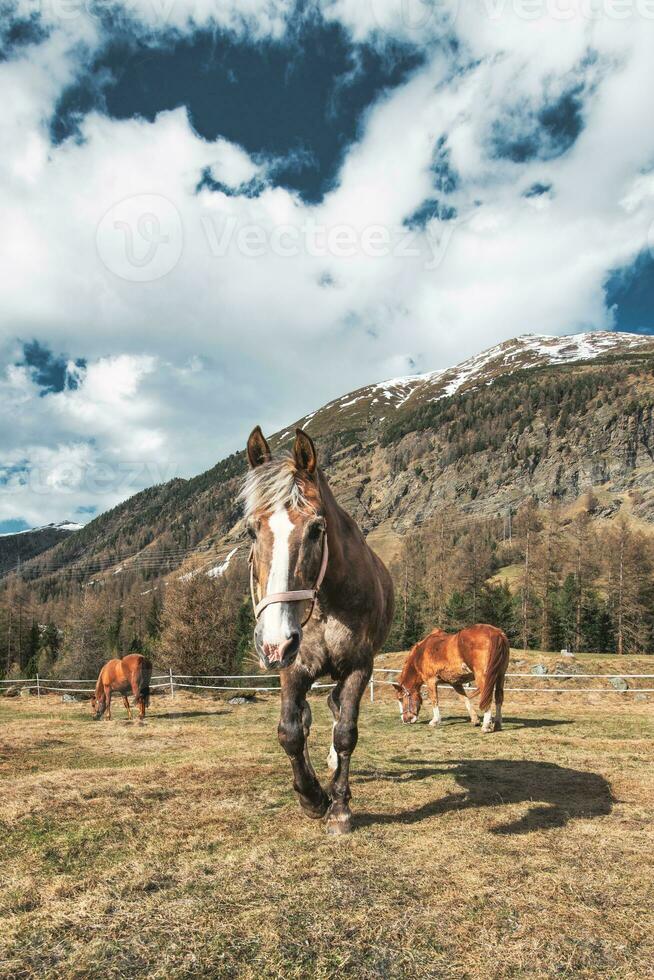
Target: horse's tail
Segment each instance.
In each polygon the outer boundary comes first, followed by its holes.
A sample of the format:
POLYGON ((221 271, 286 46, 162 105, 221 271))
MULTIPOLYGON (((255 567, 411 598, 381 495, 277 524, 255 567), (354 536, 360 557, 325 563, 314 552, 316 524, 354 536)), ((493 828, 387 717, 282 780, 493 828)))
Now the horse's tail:
POLYGON ((480 692, 479 709, 484 712, 491 706, 494 694, 497 703, 503 702, 504 679, 509 659, 510 650, 508 638, 505 633, 500 630, 495 630, 491 638, 489 658, 485 674, 484 686, 480 692))
POLYGON ((137 683, 138 695, 136 700, 142 702, 145 708, 149 706, 150 698, 150 682, 152 671, 152 664, 147 658, 143 657, 137 670, 137 675, 136 679, 137 683))

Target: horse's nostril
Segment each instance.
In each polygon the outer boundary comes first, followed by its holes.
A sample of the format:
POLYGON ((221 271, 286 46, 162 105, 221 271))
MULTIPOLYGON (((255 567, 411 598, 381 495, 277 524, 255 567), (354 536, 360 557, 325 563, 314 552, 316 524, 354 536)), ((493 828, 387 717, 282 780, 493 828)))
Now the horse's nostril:
POLYGON ((280 661, 297 653, 300 644, 301 634, 295 630, 291 635, 278 649, 278 653, 280 661))

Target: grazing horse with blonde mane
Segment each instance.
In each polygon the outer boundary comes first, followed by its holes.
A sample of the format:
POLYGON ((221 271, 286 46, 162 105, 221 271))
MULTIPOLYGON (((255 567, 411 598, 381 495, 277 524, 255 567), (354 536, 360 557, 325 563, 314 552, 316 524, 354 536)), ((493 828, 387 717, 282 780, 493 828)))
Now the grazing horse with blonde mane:
POLYGON ((351 831, 349 762, 357 742, 360 701, 371 675, 374 655, 382 647, 393 616, 393 584, 385 566, 367 544, 355 521, 337 504, 317 461, 315 446, 308 434, 297 428, 293 452, 274 459, 259 426, 251 434, 246 448, 250 466, 242 494, 248 531, 253 540, 250 558, 251 590, 256 619, 254 642, 262 667, 280 669, 281 713, 277 736, 292 764, 295 790, 305 814, 316 819, 327 815, 326 830, 333 835, 351 831), (332 745, 328 761, 334 775, 325 793, 309 759, 307 744, 312 716, 306 696, 314 680, 327 673, 337 683, 327 699, 334 718, 332 745))
POLYGON ((413 647, 407 656, 398 682, 393 684, 400 704, 400 711, 403 723, 415 723, 422 703, 421 686, 426 684, 433 707, 433 718, 429 726, 434 726, 440 722, 440 711, 438 701, 438 683, 448 683, 464 699, 472 724, 479 725, 479 718, 463 685, 474 679, 480 695, 479 709, 484 712, 482 732, 501 731, 505 675, 509 659, 509 642, 504 632, 490 625, 478 624, 451 635, 438 628, 413 647), (493 724, 492 711, 493 695, 495 699, 496 716, 493 724))
POLYGON ((107 721, 111 719, 111 701, 112 693, 121 694, 130 721, 132 714, 127 695, 132 693, 139 710, 140 721, 144 720, 146 707, 149 703, 149 687, 152 670, 151 661, 139 654, 131 654, 119 659, 112 659, 104 665, 100 672, 91 702, 94 719, 99 720, 105 713, 107 721))

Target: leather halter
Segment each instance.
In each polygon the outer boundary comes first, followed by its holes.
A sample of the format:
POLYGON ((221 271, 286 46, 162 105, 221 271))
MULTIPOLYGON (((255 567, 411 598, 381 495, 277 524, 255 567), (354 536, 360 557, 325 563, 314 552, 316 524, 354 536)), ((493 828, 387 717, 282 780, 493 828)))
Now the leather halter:
POLYGON ((320 588, 323 582, 326 573, 328 561, 328 549, 327 534, 326 529, 323 534, 323 542, 321 564, 314 587, 310 589, 271 593, 257 602, 254 587, 254 543, 251 548, 248 560, 250 568, 250 584, 251 598, 256 620, 268 605, 277 603, 311 601, 311 606, 308 614, 301 625, 302 629, 312 617, 320 588))

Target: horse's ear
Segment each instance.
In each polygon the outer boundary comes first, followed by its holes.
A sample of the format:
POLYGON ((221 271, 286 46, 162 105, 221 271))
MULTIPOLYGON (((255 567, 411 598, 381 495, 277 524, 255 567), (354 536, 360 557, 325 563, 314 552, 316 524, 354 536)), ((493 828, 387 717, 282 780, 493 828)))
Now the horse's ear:
POLYGON ((310 474, 314 473, 317 465, 317 455, 314 443, 309 435, 301 429, 297 428, 293 451, 296 465, 299 470, 305 471, 310 474))
POLYGON ((270 448, 262 432, 260 426, 256 426, 251 433, 248 439, 247 448, 247 452, 249 463, 251 468, 255 468, 271 460, 272 456, 270 448))
POLYGON ((397 692, 400 693, 402 692, 402 687, 399 683, 393 682, 392 681, 392 685, 397 692))

